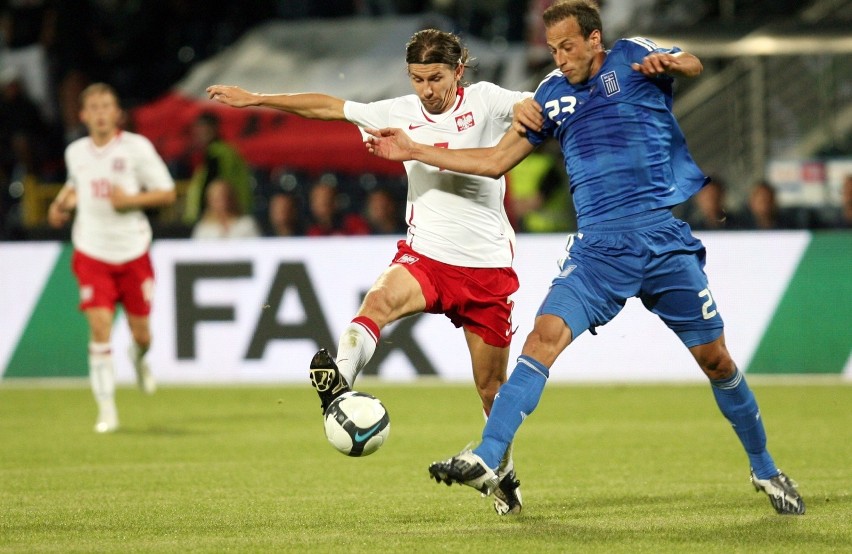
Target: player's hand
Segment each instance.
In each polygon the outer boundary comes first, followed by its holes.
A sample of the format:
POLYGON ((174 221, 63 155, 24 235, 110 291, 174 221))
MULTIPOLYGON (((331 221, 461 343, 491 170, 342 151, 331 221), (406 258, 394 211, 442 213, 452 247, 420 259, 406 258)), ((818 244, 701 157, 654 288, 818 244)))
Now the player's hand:
POLYGON ((513 106, 513 115, 512 128, 518 133, 525 136, 527 130, 540 131, 544 123, 541 106, 532 98, 526 98, 513 106))
POLYGON ((632 69, 639 72, 648 77, 654 77, 671 72, 677 72, 679 68, 678 56, 665 53, 652 53, 645 57, 641 63, 634 63, 630 65, 632 69))
POLYGON ((126 211, 135 208, 136 206, 133 202, 133 196, 127 194, 123 189, 123 188, 117 185, 112 185, 110 192, 110 201, 113 208, 117 211, 126 211))
POLYGON ((416 144, 401 129, 395 128, 385 128, 381 129, 364 129, 370 136, 365 139, 364 143, 368 151, 373 154, 382 158, 397 161, 405 161, 412 160, 413 156, 412 152, 416 144))
POLYGON ((47 215, 47 220, 49 225, 55 228, 60 228, 67 224, 71 217, 71 210, 68 209, 59 202, 54 201, 50 204, 47 215))
POLYGON ((214 100, 233 107, 244 107, 256 104, 254 94, 245 90, 238 86, 228 85, 212 85, 206 89, 209 99, 214 100))

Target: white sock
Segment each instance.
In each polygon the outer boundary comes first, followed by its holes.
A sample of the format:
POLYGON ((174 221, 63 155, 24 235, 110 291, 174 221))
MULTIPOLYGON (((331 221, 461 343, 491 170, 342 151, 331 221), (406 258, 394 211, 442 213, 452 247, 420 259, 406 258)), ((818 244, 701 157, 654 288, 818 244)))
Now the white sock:
POLYGON ((353 321, 348 326, 340 338, 338 346, 336 363, 341 374, 349 385, 353 387, 357 375, 372 357, 376 349, 377 339, 365 326, 353 321))
POLYGON ((113 361, 111 351, 110 343, 99 343, 91 342, 89 345, 89 357, 88 355, 90 382, 93 394, 97 403, 100 408, 110 408, 114 406, 115 384, 115 379, 113 361))

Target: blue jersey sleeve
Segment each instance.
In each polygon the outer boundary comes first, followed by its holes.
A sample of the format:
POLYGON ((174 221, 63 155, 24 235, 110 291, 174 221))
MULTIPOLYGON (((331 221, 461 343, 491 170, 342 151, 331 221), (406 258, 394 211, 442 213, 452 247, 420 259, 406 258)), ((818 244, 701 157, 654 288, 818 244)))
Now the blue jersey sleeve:
MULTIPOLYGON (((612 50, 622 57, 622 61, 629 66, 634 63, 641 63, 644 58, 652 53, 675 54, 683 51, 678 47, 666 48, 662 48, 658 46, 651 40, 641 37, 634 37, 629 39, 621 39, 618 43, 620 48, 612 50)), ((666 87, 665 91, 669 96, 672 92, 668 88, 674 81, 673 77, 665 74, 652 78, 643 77, 658 84, 663 83, 666 87)))
POLYGON ((554 119, 547 116, 550 101, 549 96, 553 89, 564 78, 559 70, 555 70, 546 76, 538 86, 534 94, 534 98, 538 104, 542 106, 545 123, 540 131, 527 130, 527 138, 532 145, 537 147, 549 137, 554 135, 557 124, 554 119))
POLYGON ((624 48, 620 49, 630 63, 639 63, 646 56, 653 53, 675 54, 683 51, 679 47, 675 46, 668 48, 664 48, 660 47, 651 40, 643 37, 633 37, 628 39, 622 39, 618 42, 623 42, 624 48))

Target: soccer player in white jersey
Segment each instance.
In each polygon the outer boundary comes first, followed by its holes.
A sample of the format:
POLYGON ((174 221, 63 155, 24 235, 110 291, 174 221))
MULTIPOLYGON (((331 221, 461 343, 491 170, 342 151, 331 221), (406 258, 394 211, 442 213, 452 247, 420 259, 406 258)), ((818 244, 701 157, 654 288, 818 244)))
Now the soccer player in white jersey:
POLYGON ((148 253, 152 237, 152 230, 143 209, 168 205, 175 201, 174 183, 164 163, 148 139, 140 135, 121 130, 119 125, 123 115, 116 92, 108 84, 94 83, 81 92, 81 119, 90 134, 73 142, 66 148, 65 157, 68 180, 48 209, 48 222, 56 228, 65 225, 75 211, 72 232, 73 253, 72 267, 79 284, 80 308, 85 314, 89 327, 89 370, 91 386, 98 406, 98 417, 94 430, 102 434, 118 429, 118 417, 114 398, 115 382, 111 343, 111 331, 116 303, 121 303, 125 310, 133 341, 130 353, 141 389, 151 395, 156 386, 144 357, 151 344, 149 319, 153 281, 153 269, 148 253))
MULTIPOLYGON (((505 380, 512 329, 510 296, 519 286, 513 267, 514 234, 504 209, 505 180, 452 173, 414 161, 404 163, 409 180, 406 214, 407 238, 398 242, 398 250, 389 267, 374 282, 355 317, 340 338, 335 362, 324 348, 311 361, 311 379, 320 396, 323 409, 354 384, 355 377, 373 355, 383 327, 403 317, 421 312, 445 314, 456 327, 463 327, 471 357, 474 381, 487 418, 498 388, 505 380)), ((259 106, 272 108, 312 119, 349 121, 361 127, 402 126, 420 141, 450 148, 493 146, 512 123, 514 105, 532 94, 506 90, 486 81, 467 86, 462 80, 470 55, 457 36, 431 28, 415 33, 406 46, 407 71, 415 94, 364 104, 315 93, 289 94, 255 94, 234 86, 214 85, 207 89, 210 98, 234 107, 259 106)), ((500 485, 495 495, 495 509, 502 514, 521 511, 520 486, 514 471, 510 444, 499 469, 500 485)))

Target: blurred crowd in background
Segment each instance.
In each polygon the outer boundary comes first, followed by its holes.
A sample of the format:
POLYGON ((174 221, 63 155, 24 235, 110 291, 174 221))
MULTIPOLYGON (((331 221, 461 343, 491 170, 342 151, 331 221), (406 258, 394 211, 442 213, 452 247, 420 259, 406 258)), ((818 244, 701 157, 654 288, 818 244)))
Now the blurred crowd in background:
MULTIPOLYGON (((539 15, 551 2, 547 0, 256 0, 249 3, 212 3, 199 0, 0 0, 0 239, 57 238, 49 230, 25 225, 19 209, 27 176, 41 183, 62 183, 66 175, 62 154, 66 145, 85 132, 78 119, 80 91, 91 82, 104 81, 116 88, 126 110, 147 103, 170 89, 194 65, 226 49, 250 29, 267 21, 312 18, 369 17, 437 12, 457 23, 456 32, 494 42, 525 43, 532 50, 541 49, 543 33, 539 15)), ((328 173, 308 175, 287 171, 260 171, 247 165, 238 152, 218 138, 215 117, 201 117, 192 150, 183 159, 167 160, 176 178, 190 182, 180 216, 167 219, 151 214, 160 236, 303 236, 404 232, 405 180, 364 174, 356 177, 328 173)), ((800 3, 792 0, 606 0, 600 3, 609 36, 723 23, 739 25, 782 18, 800 3)), ((724 178, 714 176, 714 184, 678 211, 697 229, 823 228, 852 226, 852 176, 845 181, 843 206, 825 214, 778 208, 770 182, 754 183, 745 206, 726 205, 724 178)), ((510 173, 507 209, 519 232, 560 232, 574 230, 565 172, 558 152, 544 147, 510 173)), ((540 59, 539 71, 551 64, 546 52, 540 59)))

